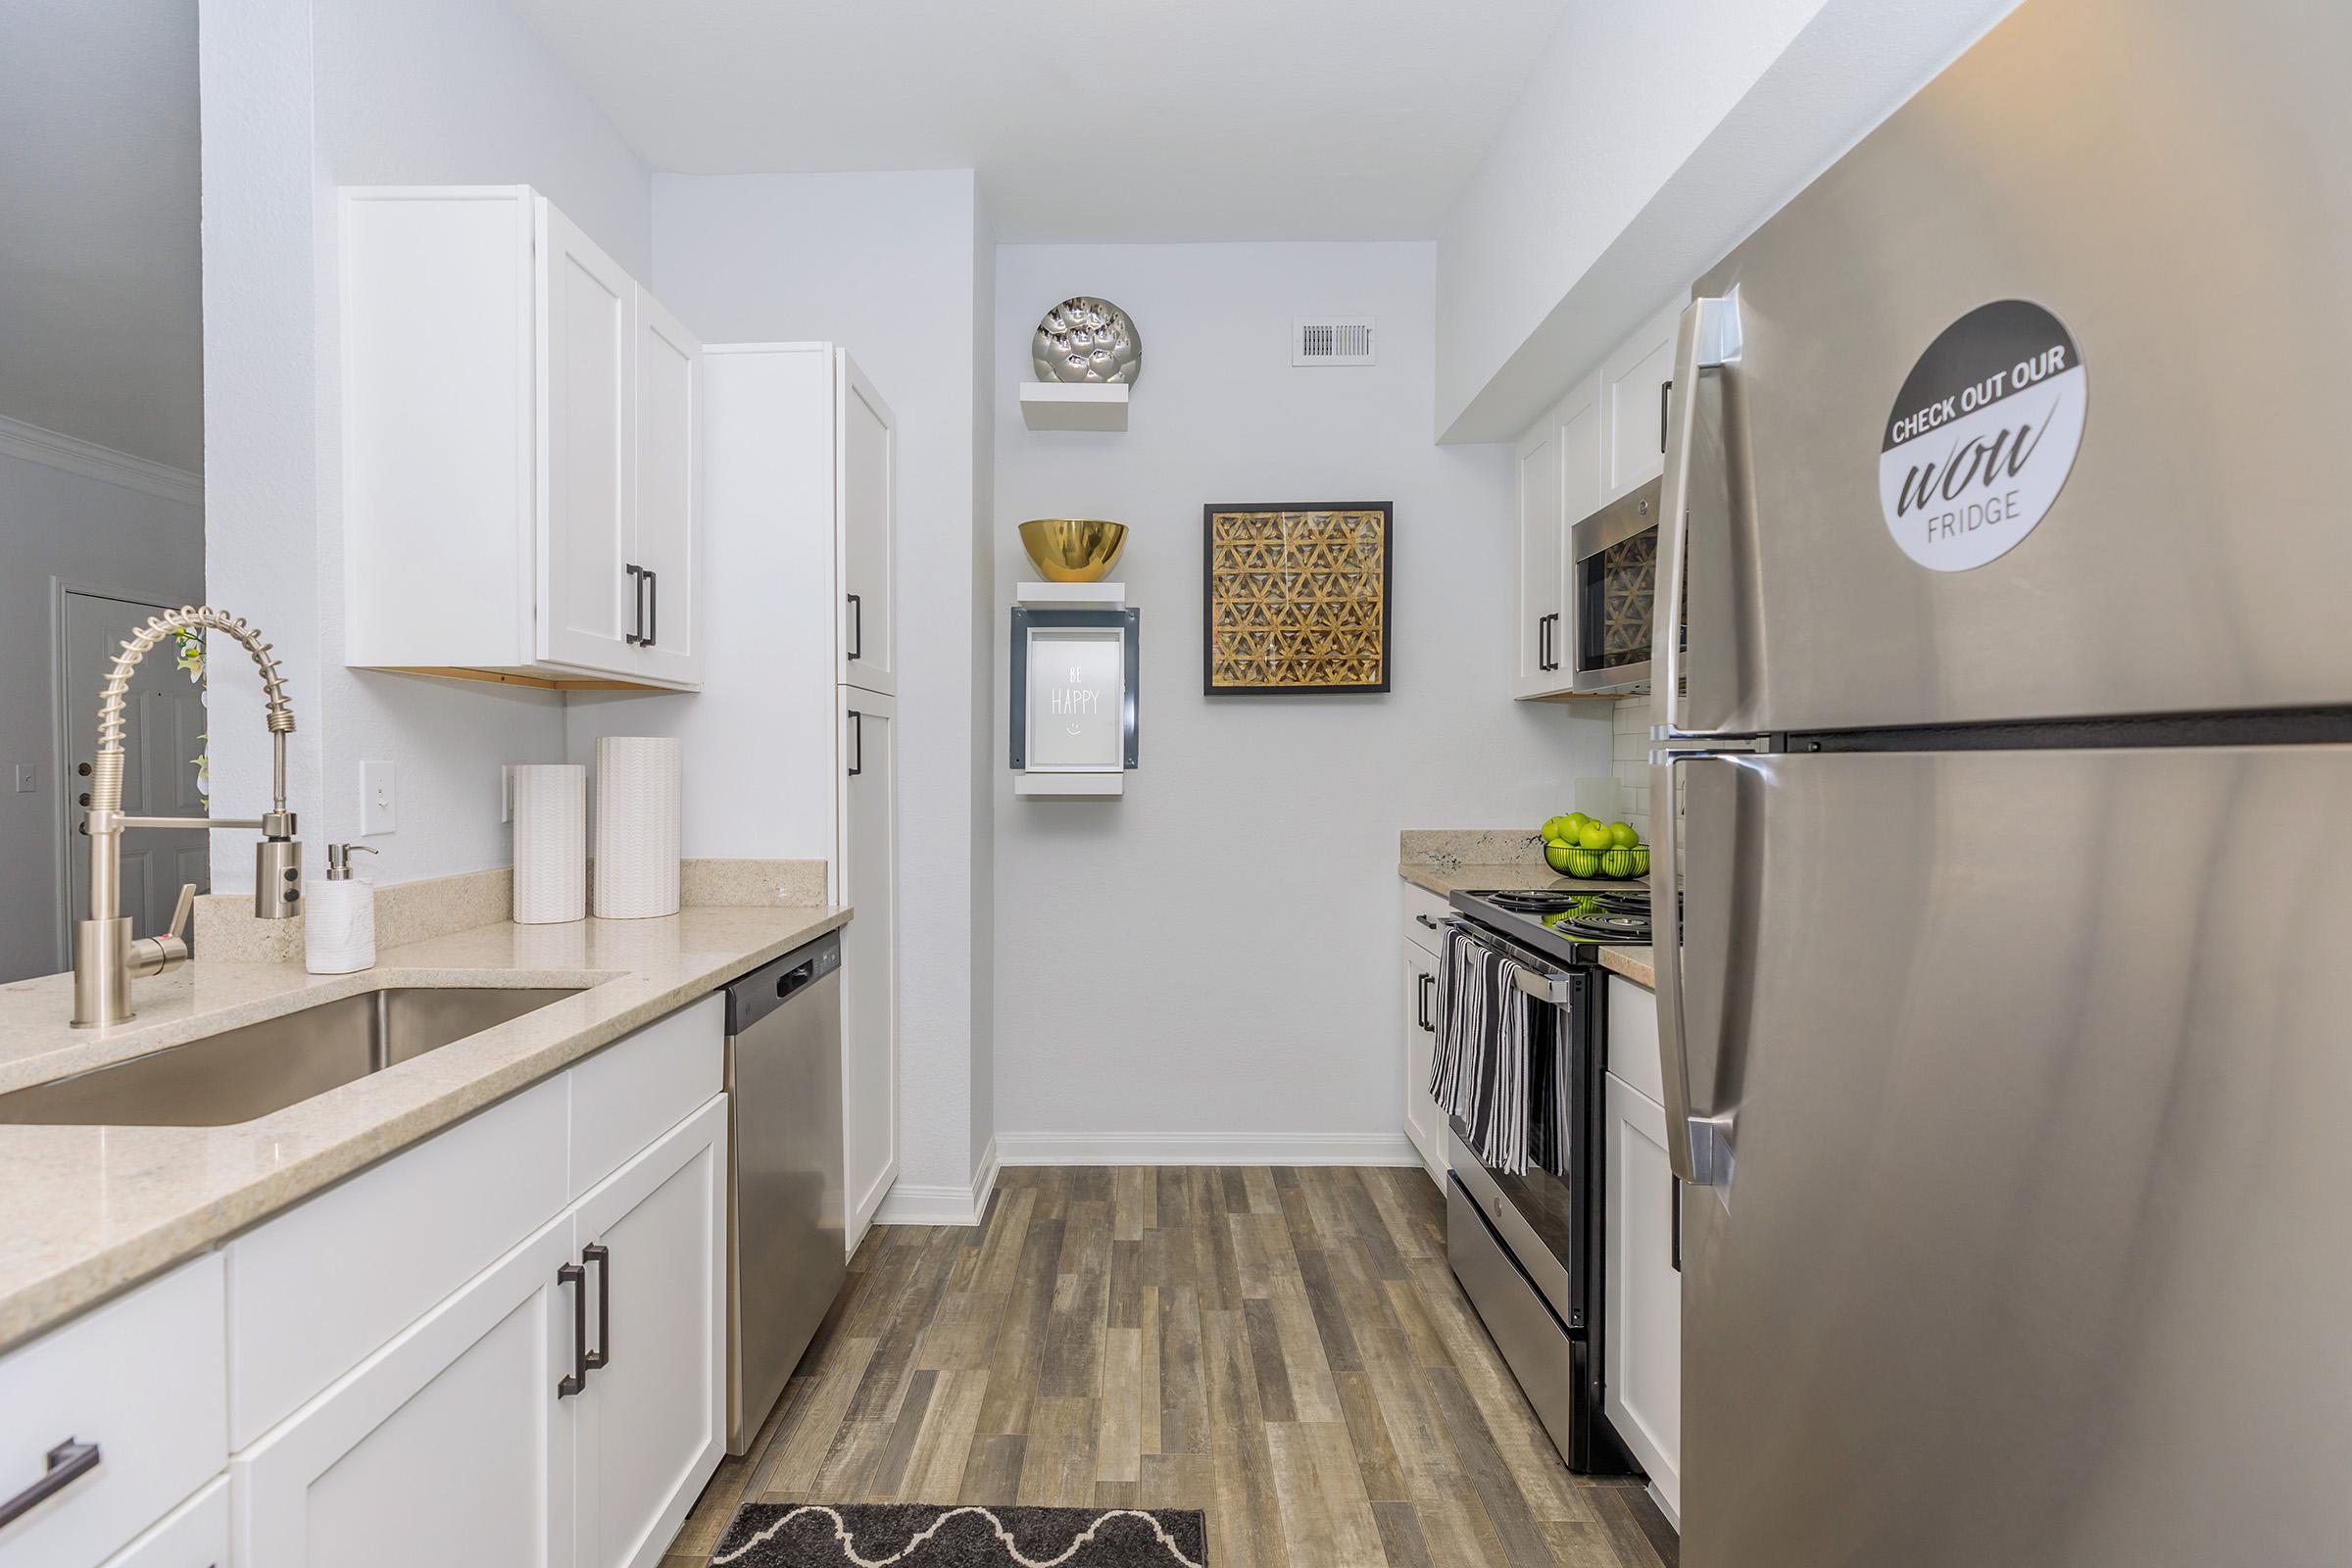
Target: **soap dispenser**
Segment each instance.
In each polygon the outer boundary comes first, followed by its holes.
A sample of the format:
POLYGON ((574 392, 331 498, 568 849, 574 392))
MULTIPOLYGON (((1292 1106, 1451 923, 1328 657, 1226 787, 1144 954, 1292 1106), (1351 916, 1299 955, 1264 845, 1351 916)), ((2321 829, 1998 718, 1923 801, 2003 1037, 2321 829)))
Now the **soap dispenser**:
POLYGON ((355 853, 379 853, 371 847, 345 843, 328 845, 326 880, 310 882, 306 888, 305 943, 307 971, 314 974, 339 974, 368 969, 375 963, 373 884, 352 876, 351 856, 355 853))

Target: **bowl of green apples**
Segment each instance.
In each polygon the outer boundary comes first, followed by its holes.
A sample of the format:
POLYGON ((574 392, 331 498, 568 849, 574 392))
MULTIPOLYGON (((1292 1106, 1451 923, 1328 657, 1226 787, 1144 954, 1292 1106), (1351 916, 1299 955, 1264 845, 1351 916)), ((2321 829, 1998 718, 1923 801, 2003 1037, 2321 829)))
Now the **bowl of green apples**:
POLYGON ((1649 851, 1638 831, 1623 821, 1604 822, 1580 811, 1547 819, 1541 831, 1546 864, 1558 874, 1581 879, 1631 880, 1648 874, 1649 851))

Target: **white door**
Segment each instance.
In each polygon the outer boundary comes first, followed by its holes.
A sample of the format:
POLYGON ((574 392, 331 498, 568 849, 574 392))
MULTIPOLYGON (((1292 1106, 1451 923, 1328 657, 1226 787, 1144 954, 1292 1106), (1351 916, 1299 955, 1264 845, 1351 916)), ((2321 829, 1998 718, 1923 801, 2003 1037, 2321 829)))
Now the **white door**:
POLYGON ((702 344, 641 287, 636 292, 636 497, 633 562, 649 576, 641 588, 648 608, 637 651, 637 669, 645 678, 687 684, 700 683, 703 663, 698 600, 702 574, 702 476, 701 444, 702 344))
POLYGON ((896 743, 894 700, 846 686, 839 690, 842 704, 839 757, 844 774, 839 847, 843 901, 856 914, 843 932, 843 1075, 845 1109, 845 1194, 853 1206, 847 1244, 853 1249, 898 1172, 899 1008, 896 976, 896 743))
POLYGON ((538 658, 612 674, 634 674, 640 612, 633 555, 636 449, 633 427, 636 284, 543 197, 536 202, 539 355, 538 658))
POLYGON ((1557 639, 1562 616, 1562 556, 1565 540, 1561 512, 1561 446, 1558 426, 1548 418, 1520 442, 1518 450, 1518 549, 1515 616, 1515 694, 1533 697, 1565 687, 1567 680, 1557 639))
POLYGON ((559 1379, 573 1371, 580 1284, 559 1279, 559 1270, 573 1261, 573 1220, 568 1211, 454 1295, 256 1444, 230 1459, 232 1521, 240 1568, 572 1568, 574 1558, 574 1431, 580 1397, 559 1397, 559 1379))
POLYGON ((1677 1211, 1680 1196, 1665 1148, 1666 1124, 1663 1108, 1612 1072, 1606 1075, 1606 1223, 1605 1410, 1614 1429, 1648 1474, 1663 1508, 1679 1522, 1681 1307, 1677 1211))
POLYGON ((1602 373, 1607 409, 1607 464, 1600 502, 1610 501, 1659 476, 1664 468, 1666 394, 1671 377, 1682 302, 1678 300, 1650 320, 1604 362, 1602 373))
POLYGON ((578 1549, 581 1568, 633 1568, 659 1560, 723 1455, 726 1101, 716 1097, 587 1195, 575 1207, 580 1253, 587 1274, 594 1360, 579 1416, 578 1549))
MULTIPOLYGON (((169 636, 136 666, 125 704, 123 809, 135 815, 205 816, 208 812, 203 772, 207 728, 201 637, 186 648, 169 636)), ((86 769, 94 756, 100 696, 122 642, 169 607, 68 590, 63 594, 63 659, 67 751, 57 784, 68 879, 68 906, 60 913, 55 970, 71 967, 71 923, 87 917, 88 840, 79 832, 83 815, 79 801, 90 785, 86 769)), ((204 829, 131 832, 122 837, 120 913, 130 915, 140 937, 164 932, 183 882, 209 892, 209 835, 204 829)), ((214 638, 241 662, 245 654, 224 638, 214 638)))
POLYGON ((839 558, 841 562, 840 682, 886 694, 895 693, 895 424, 888 407, 844 351, 838 352, 836 392, 839 558))
POLYGON ((1434 1178, 1443 1187, 1447 1161, 1445 1120, 1429 1090, 1437 1023, 1437 959, 1425 949, 1408 939, 1403 944, 1403 981, 1404 1099, 1406 1131, 1434 1178))

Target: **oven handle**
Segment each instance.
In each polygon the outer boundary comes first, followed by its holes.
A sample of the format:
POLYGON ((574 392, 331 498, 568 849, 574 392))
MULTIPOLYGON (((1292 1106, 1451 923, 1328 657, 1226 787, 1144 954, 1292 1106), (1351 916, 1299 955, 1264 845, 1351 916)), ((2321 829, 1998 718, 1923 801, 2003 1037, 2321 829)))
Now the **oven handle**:
POLYGON ((1511 974, 1516 987, 1530 997, 1555 1006, 1568 1006, 1572 996, 1572 977, 1547 967, 1547 962, 1532 952, 1487 932, 1460 918, 1449 918, 1443 922, 1447 927, 1461 933, 1468 942, 1518 965, 1511 974))

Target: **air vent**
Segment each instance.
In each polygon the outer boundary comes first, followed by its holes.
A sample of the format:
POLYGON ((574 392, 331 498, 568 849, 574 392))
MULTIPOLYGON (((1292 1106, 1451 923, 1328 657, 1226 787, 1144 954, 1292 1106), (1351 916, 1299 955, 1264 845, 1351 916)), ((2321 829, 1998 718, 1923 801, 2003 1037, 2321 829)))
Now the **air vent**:
POLYGON ((1374 321, 1371 317, 1325 317, 1294 318, 1292 364, 1300 367, 1345 366, 1370 366, 1375 364, 1374 321))

